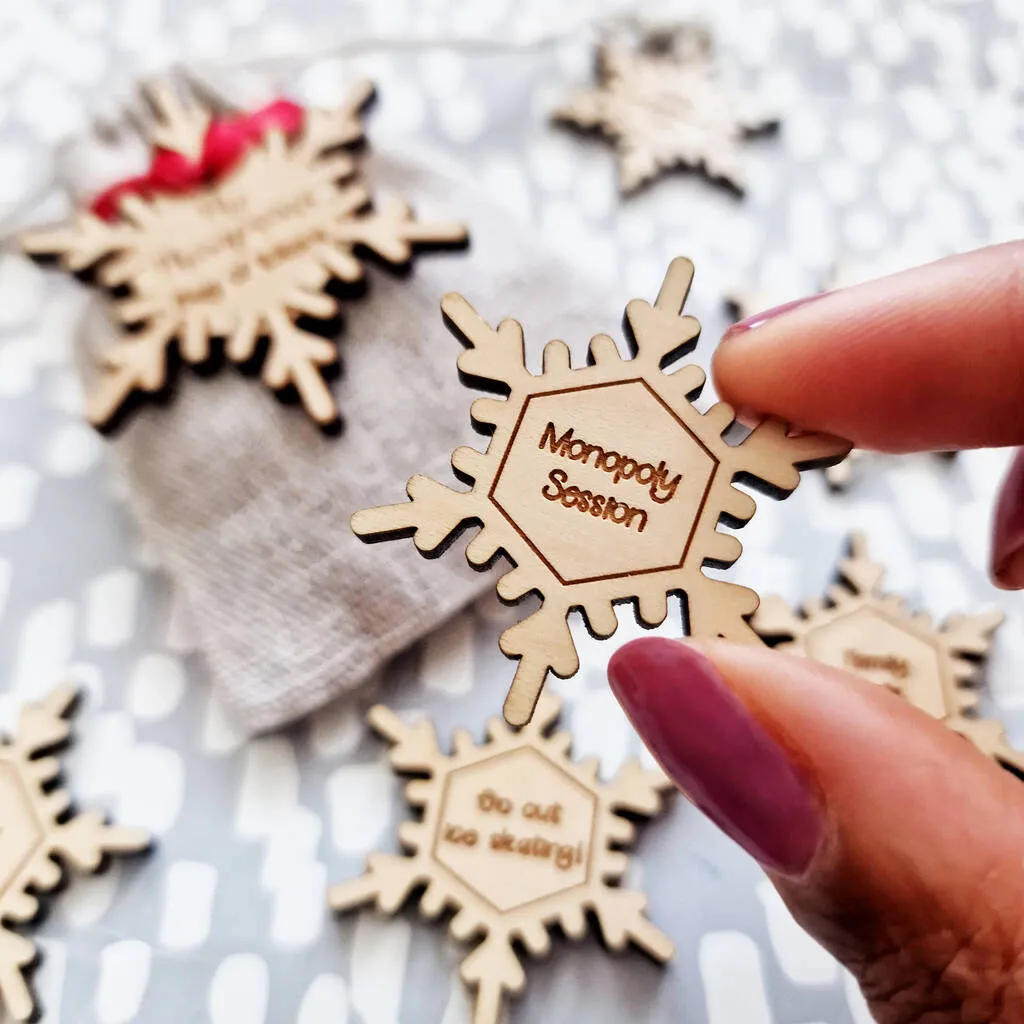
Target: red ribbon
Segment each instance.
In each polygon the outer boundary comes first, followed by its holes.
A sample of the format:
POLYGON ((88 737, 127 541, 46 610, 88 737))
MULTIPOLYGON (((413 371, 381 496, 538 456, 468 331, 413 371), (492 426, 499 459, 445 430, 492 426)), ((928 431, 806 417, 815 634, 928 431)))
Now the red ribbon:
POLYGON ((277 100, 250 114, 214 119, 207 130, 202 151, 198 159, 192 160, 180 153, 156 147, 148 173, 117 182, 95 197, 91 205, 91 211, 106 222, 118 219, 120 200, 126 193, 148 198, 158 193, 169 194, 186 192, 218 181, 231 171, 251 148, 260 143, 270 130, 280 130, 290 137, 296 135, 304 124, 305 108, 289 100, 277 100))

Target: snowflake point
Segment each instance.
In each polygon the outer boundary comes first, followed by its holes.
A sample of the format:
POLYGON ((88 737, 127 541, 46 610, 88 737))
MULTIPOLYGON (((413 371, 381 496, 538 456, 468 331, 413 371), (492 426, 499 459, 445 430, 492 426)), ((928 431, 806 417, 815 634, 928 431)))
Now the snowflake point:
POLYGON ((663 309, 675 314, 679 313, 683 308, 691 287, 695 271, 694 263, 688 257, 678 256, 672 259, 654 304, 656 308, 663 309))

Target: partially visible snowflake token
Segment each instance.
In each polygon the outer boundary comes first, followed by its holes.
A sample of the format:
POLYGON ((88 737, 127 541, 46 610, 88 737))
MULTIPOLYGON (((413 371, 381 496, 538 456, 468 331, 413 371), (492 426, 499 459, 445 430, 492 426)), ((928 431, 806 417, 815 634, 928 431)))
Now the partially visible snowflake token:
POLYGON ((733 322, 747 320, 755 315, 779 305, 780 300, 770 290, 762 288, 736 288, 724 294, 724 305, 733 322))
POLYGON ((741 143, 746 136, 773 126, 777 121, 756 97, 736 92, 721 81, 713 60, 710 34, 701 26, 685 25, 673 32, 650 34, 637 45, 623 41, 604 43, 597 49, 597 86, 577 93, 553 115, 557 121, 598 132, 614 140, 618 151, 620 189, 628 194, 662 172, 678 167, 702 168, 710 178, 719 180, 742 192, 745 180, 741 162, 741 143))
POLYGON ((570 611, 580 609, 596 637, 610 637, 618 627, 613 603, 635 599, 638 619, 653 627, 666 619, 668 594, 685 594, 690 633, 759 643, 745 619, 758 606, 755 592, 705 575, 702 568, 732 566, 743 549, 736 537, 718 532, 717 525, 741 526, 755 513, 755 502, 735 484, 758 482, 778 498, 797 487, 800 469, 837 460, 850 449, 846 442, 819 434, 788 435, 785 423, 765 420, 738 445, 722 437, 735 421, 733 408, 720 402, 702 415, 692 405, 705 383, 705 372, 692 364, 667 374, 668 366, 695 346, 700 328, 695 318, 679 316, 690 287, 694 265, 682 257, 672 261, 655 304, 633 299, 625 310, 632 359, 623 359, 610 335, 591 339, 588 367, 571 368, 569 348, 559 340, 545 345, 543 374, 534 377, 524 366, 523 328, 508 318, 493 330, 459 294, 448 294, 441 303, 446 319, 469 348, 457 360, 461 374, 507 396, 505 400, 479 399, 472 405, 473 422, 492 435, 485 454, 467 446, 454 451, 452 464, 460 478, 476 481, 470 491, 455 491, 421 475, 408 481, 409 502, 357 512, 352 519, 353 531, 365 538, 412 535, 418 549, 427 554, 442 550, 467 523, 484 527, 466 549, 470 564, 486 568, 501 550, 516 566, 497 582, 500 597, 512 603, 537 590, 544 598, 540 609, 501 635, 501 651, 520 660, 505 706, 505 719, 514 726, 528 723, 549 668, 564 679, 579 670, 578 656, 566 619, 570 611))
POLYGON ((938 626, 927 613, 910 613, 902 598, 883 591, 884 567, 868 558, 864 536, 855 533, 850 540, 850 554, 840 562, 838 582, 828 590, 826 599, 806 602, 796 614, 777 596, 766 597, 752 620, 753 627, 766 639, 784 640, 777 647, 803 654, 825 664, 840 668, 887 688, 972 741, 984 753, 1024 776, 1024 755, 1008 745, 1001 723, 974 716, 979 697, 970 687, 975 681, 979 660, 987 656, 994 632, 1004 618, 998 610, 972 616, 957 614, 938 626))
POLYGON ((549 926, 557 924, 573 940, 586 935, 588 911, 596 917, 605 945, 618 952, 631 942, 662 963, 673 956, 673 942, 645 917, 646 896, 619 886, 629 863, 623 849, 634 842, 635 826, 622 815, 653 816, 661 810, 661 793, 672 787, 664 775, 630 760, 610 783, 599 780, 597 759, 576 763, 570 759, 571 736, 564 731, 549 735, 559 714, 559 701, 549 696, 542 699, 533 722, 516 733, 496 719, 487 723, 488 740, 478 747, 463 729, 454 734, 452 756, 441 753, 433 725, 425 720, 410 728, 383 705, 370 710, 370 724, 394 744, 389 759, 398 771, 429 776, 410 781, 405 790, 408 803, 422 812, 421 820, 402 824, 398 833, 408 856, 372 854, 365 875, 332 888, 329 899, 334 910, 344 911, 372 901, 385 913, 394 914, 414 890, 426 886, 419 903, 421 914, 433 920, 448 906, 457 910, 449 925, 451 934, 461 941, 483 940, 461 965, 461 979, 477 991, 474 1024, 498 1024, 505 993, 520 994, 527 979, 513 945, 519 943, 535 956, 550 950, 549 926))
MULTIPOLYGON (((855 481, 858 475, 864 472, 864 467, 872 457, 877 458, 877 454, 864 449, 853 449, 845 460, 824 470, 824 475, 826 482, 831 490, 839 492, 846 491, 855 481)), ((948 465, 957 457, 957 451, 939 451, 932 453, 935 459, 948 465)))
POLYGON ((65 268, 76 273, 96 266, 98 281, 108 289, 128 288, 130 294, 113 305, 118 320, 134 329, 113 341, 102 354, 97 381, 87 399, 87 415, 95 425, 106 425, 134 392, 160 392, 168 378, 168 350, 175 341, 182 361, 197 366, 212 359, 214 339, 224 338, 227 359, 245 365, 256 357, 262 336, 270 340, 261 371, 264 384, 277 391, 292 385, 309 415, 323 426, 338 422, 338 409, 321 373, 337 360, 336 345, 298 323, 303 315, 326 320, 338 313, 338 300, 324 289, 331 279, 354 283, 364 276, 356 251, 364 247, 394 266, 407 263, 417 243, 453 244, 465 241, 465 228, 453 223, 418 224, 406 204, 396 199, 373 211, 368 192, 357 181, 357 163, 345 150, 364 137, 359 113, 373 94, 364 82, 341 109, 299 111, 301 126, 287 136, 280 125, 265 126, 242 154, 234 151, 240 143, 226 130, 216 134, 211 112, 198 101, 182 102, 166 87, 153 87, 152 98, 158 117, 149 135, 154 146, 156 182, 124 183, 124 192, 115 190, 115 219, 109 222, 93 212, 81 211, 71 226, 28 233, 22 242, 28 252, 61 257, 65 268), (215 179, 207 181, 201 163, 215 179), (183 188, 180 179, 196 183, 183 188))
POLYGON ((81 872, 95 873, 106 854, 139 852, 147 847, 150 838, 139 829, 107 826, 99 813, 69 814, 70 796, 61 788, 52 788, 60 773, 60 762, 55 756, 41 756, 65 743, 71 731, 66 716, 76 696, 72 686, 61 687, 40 702, 23 706, 15 738, 0 741, 0 1000, 9 1015, 18 1022, 33 1019, 37 1009, 23 972, 37 957, 36 945, 10 926, 32 922, 39 910, 38 894, 52 891, 63 881, 66 864, 81 872))

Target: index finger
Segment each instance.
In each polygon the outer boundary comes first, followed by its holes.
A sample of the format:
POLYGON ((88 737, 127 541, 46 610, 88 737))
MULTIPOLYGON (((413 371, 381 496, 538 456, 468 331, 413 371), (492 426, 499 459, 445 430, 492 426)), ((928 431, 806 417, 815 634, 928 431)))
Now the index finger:
POLYGON ((1024 444, 1024 243, 1013 242, 954 257, 857 286, 823 294, 753 316, 729 329, 714 356, 713 371, 719 395, 738 409, 773 414, 802 429, 839 435, 862 447, 895 453, 1024 444))

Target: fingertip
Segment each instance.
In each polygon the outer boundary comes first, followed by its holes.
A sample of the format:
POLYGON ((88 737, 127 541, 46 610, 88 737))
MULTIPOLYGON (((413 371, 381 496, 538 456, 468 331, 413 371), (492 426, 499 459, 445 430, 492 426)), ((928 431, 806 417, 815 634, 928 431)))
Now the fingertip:
POLYGON ((645 744, 676 786, 721 829, 770 870, 793 878, 805 874, 825 836, 824 818, 813 789, 792 762, 789 755, 725 681, 713 662, 697 645, 678 640, 656 637, 633 640, 614 654, 607 667, 611 688, 645 744))
MULTIPOLYGON (((966 987, 934 983, 965 950, 980 951, 994 963, 1013 962, 999 943, 1008 935, 1017 954, 1024 802, 1019 782, 965 738, 887 689, 803 657, 717 640, 681 641, 650 637, 625 645, 608 664, 613 689, 657 760, 687 797, 764 866, 796 920, 854 972, 875 1010, 889 1006, 888 992, 900 993, 900 1020, 946 1019, 951 1006, 958 1021, 974 984, 989 985, 989 976, 975 971, 966 987)), ((1002 975, 996 970, 992 989, 1002 993, 1002 975)))
POLYGON ((927 451, 1024 443, 1024 421, 1020 414, 1020 383, 1024 376, 1024 349, 1021 326, 1024 243, 991 247, 790 304, 757 315, 729 330, 717 350, 711 366, 718 395, 735 407, 751 407, 807 429, 849 438, 859 447, 892 452, 927 451))
POLYGON ((1024 546, 1004 559, 994 563, 992 573, 995 584, 1001 589, 1009 591, 1018 591, 1024 589, 1024 546))
POLYGON ((998 587, 1008 590, 1024 590, 1024 451, 1019 451, 1016 456, 1002 485, 994 513, 991 570, 992 578, 998 587))

